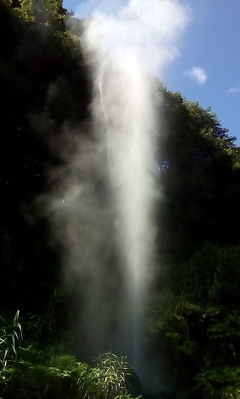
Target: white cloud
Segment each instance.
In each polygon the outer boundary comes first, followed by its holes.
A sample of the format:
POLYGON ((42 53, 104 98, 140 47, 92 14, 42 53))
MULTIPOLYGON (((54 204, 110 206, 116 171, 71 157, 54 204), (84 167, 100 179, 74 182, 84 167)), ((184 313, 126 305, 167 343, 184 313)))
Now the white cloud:
POLYGON ((187 76, 193 79, 195 82, 196 83, 200 85, 205 84, 207 80, 207 75, 204 69, 203 68, 194 66, 195 67, 192 67, 185 72, 185 76, 187 76))
POLYGON ((240 87, 239 86, 237 87, 233 87, 228 89, 227 92, 230 94, 235 94, 240 93, 240 87))

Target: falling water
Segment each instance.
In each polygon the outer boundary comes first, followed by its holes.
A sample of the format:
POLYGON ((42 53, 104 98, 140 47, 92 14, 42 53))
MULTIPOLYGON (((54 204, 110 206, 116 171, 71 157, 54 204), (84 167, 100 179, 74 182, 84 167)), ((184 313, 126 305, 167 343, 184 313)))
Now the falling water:
POLYGON ((155 200, 159 192, 155 183, 156 169, 156 137, 159 131, 157 110, 159 106, 151 73, 161 74, 167 62, 177 54, 174 45, 177 32, 182 29, 186 21, 184 9, 179 2, 172 0, 130 0, 127 4, 115 10, 115 14, 108 14, 107 9, 103 12, 97 12, 87 25, 86 36, 86 43, 94 55, 93 74, 96 84, 95 90, 96 94, 93 110, 93 118, 99 121, 99 115, 102 111, 105 127, 103 138, 107 142, 108 172, 113 195, 113 206, 115 211, 118 248, 124 279, 124 290, 120 307, 128 311, 122 314, 120 335, 124 341, 123 348, 136 368, 139 370, 141 338, 149 288, 154 274, 155 250, 155 231, 154 212, 155 200))
POLYGON ((102 6, 96 1, 93 7, 93 17, 87 20, 84 41, 85 51, 90 59, 92 75, 95 86, 93 94, 92 111, 93 128, 90 135, 79 135, 79 129, 84 130, 85 126, 77 127, 73 132, 65 125, 68 134, 63 134, 63 142, 59 142, 60 150, 65 164, 58 173, 62 178, 48 202, 55 231, 63 247, 66 276, 70 280, 75 292, 80 292, 81 301, 79 301, 81 320, 74 314, 74 325, 79 324, 84 332, 81 345, 91 354, 106 350, 112 346, 113 350, 128 354, 129 360, 139 372, 141 361, 141 338, 144 328, 145 313, 151 282, 154 278, 155 250, 155 222, 154 217, 155 201, 160 192, 155 180, 158 170, 156 162, 156 138, 159 133, 159 98, 153 76, 162 76, 166 67, 178 54, 176 43, 187 22, 187 14, 181 0, 124 0, 109 10, 109 2, 104 2, 102 6), (114 253, 115 264, 113 268, 111 254, 114 253))
POLYGON ((154 115, 151 86, 145 78, 140 65, 130 55, 125 60, 123 64, 113 65, 111 60, 105 64, 101 72, 102 80, 102 100, 104 108, 108 110, 106 114, 108 158, 108 163, 110 183, 112 188, 117 228, 117 236, 119 255, 122 265, 122 272, 124 276, 124 290, 121 308, 128 309, 128 314, 122 315, 121 326, 121 334, 124 340, 125 349, 136 367, 138 362, 140 340, 147 290, 153 270, 154 238, 155 232, 152 217, 156 192, 154 178, 154 146, 156 127, 156 119, 154 115), (117 99, 113 107, 112 102, 113 98, 117 99))

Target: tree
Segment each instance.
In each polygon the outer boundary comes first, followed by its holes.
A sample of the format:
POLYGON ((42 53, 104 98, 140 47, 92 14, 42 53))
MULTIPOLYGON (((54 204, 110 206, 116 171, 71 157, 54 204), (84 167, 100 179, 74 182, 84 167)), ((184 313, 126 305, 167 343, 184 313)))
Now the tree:
POLYGON ((164 91, 163 118, 166 122, 159 134, 159 161, 163 194, 163 199, 159 208, 159 220, 160 228, 165 237, 163 245, 163 249, 170 251, 180 251, 184 252, 195 249, 205 241, 235 243, 239 241, 239 235, 235 234, 240 215, 240 211, 237 199, 239 195, 239 171, 237 167, 238 148, 234 146, 234 138, 229 136, 227 130, 222 127, 215 114, 209 109, 204 109, 196 103, 191 103, 183 100, 180 94, 164 91))

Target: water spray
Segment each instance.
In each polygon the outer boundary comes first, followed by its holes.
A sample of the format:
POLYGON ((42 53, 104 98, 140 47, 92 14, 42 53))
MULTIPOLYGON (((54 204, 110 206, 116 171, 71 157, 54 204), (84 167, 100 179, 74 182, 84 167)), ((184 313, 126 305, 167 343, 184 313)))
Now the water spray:
POLYGON ((142 343, 141 339, 150 289, 150 282, 154 277, 156 224, 154 218, 155 199, 158 195, 156 185, 156 137, 161 134, 154 100, 156 96, 153 76, 159 76, 161 81, 166 66, 178 55, 177 42, 188 21, 186 8, 181 0, 126 0, 112 13, 96 0, 92 18, 87 20, 85 34, 82 41, 95 57, 91 68, 96 96, 93 100, 92 113, 95 129, 89 141, 76 143, 73 153, 63 154, 66 161, 66 176, 57 193, 57 198, 69 198, 79 205, 73 210, 66 207, 56 211, 55 223, 58 227, 57 231, 66 248, 65 261, 67 270, 74 270, 74 276, 79 275, 79 280, 88 282, 83 287, 86 300, 81 310, 81 322, 88 338, 85 350, 100 352, 109 346, 110 327, 102 320, 108 310, 107 284, 114 276, 106 272, 107 247, 113 247, 117 253, 117 266, 121 265, 121 290, 119 319, 113 341, 113 347, 127 356, 137 370, 141 370, 142 343), (110 188, 108 202, 100 198, 98 182, 103 178, 109 180, 110 188), (107 147, 107 166, 102 154, 102 147, 107 147), (99 114, 103 115, 104 129, 99 127, 99 114))
POLYGON ((107 156, 109 162, 110 157, 109 140, 109 136, 108 121, 107 114, 105 110, 103 98, 102 86, 102 82, 100 80, 99 83, 99 91, 100 99, 101 109, 103 114, 105 125, 106 138, 107 156))

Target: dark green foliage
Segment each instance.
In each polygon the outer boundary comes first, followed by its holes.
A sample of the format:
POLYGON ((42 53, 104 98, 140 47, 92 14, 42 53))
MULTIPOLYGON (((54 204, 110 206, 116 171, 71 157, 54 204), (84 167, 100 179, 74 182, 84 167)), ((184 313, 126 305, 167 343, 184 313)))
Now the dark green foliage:
POLYGON ((204 109, 196 103, 190 103, 184 100, 180 94, 163 91, 164 96, 163 113, 168 126, 163 126, 159 140, 159 162, 162 173, 162 188, 164 195, 159 208, 159 219, 161 220, 159 240, 162 250, 182 256, 187 256, 207 241, 224 244, 239 243, 238 223, 240 216, 240 209, 238 200, 240 187, 239 188, 240 169, 236 167, 238 150, 233 144, 234 139, 227 134, 227 130, 222 127, 217 118, 209 109, 204 109))
POLYGON ((6 369, 4 375, 4 384, 3 391, 6 398, 11 398, 16 396, 23 399, 28 398, 37 398, 41 399, 50 398, 77 398, 81 397, 79 393, 78 386, 79 378, 85 373, 89 366, 77 363, 75 359, 69 356, 61 356, 47 362, 47 360, 43 363, 38 363, 39 359, 33 359, 32 362, 25 360, 15 363, 14 367, 6 369))
POLYGON ((78 399, 82 398, 91 399, 102 399, 131 398, 126 389, 126 379, 129 374, 129 368, 125 360, 113 354, 109 353, 102 355, 96 367, 91 367, 84 363, 78 363, 73 356, 65 355, 55 355, 51 357, 45 353, 37 352, 30 348, 21 353, 22 357, 10 367, 6 367, 0 376, 0 386, 6 399, 17 397, 20 399, 49 399, 47 398, 78 399))
POLYGON ((207 396, 214 398, 225 399, 230 398, 234 399, 238 399, 240 394, 240 368, 238 367, 234 368, 226 367, 222 369, 214 369, 203 372, 197 376, 197 381, 200 387, 202 387, 207 396))
POLYGON ((168 271, 171 277, 172 289, 165 289, 163 284, 162 290, 153 302, 150 316, 149 325, 152 336, 164 342, 169 349, 170 362, 174 362, 176 376, 183 389, 186 397, 194 397, 207 398, 212 396, 221 398, 228 397, 239 397, 239 384, 240 322, 239 297, 240 276, 239 272, 240 256, 239 246, 231 247, 226 247, 215 246, 208 243, 200 250, 192 255, 190 259, 184 263, 176 262, 169 266, 168 271))
POLYGON ((45 350, 40 350, 33 346, 24 347, 19 345, 23 342, 22 327, 19 321, 19 311, 17 311, 12 322, 8 322, 2 315, 0 319, 1 324, 0 329, 0 391, 5 399, 19 398, 20 399, 47 399, 51 398, 74 399, 78 399, 82 398, 89 399, 132 399, 127 390, 127 380, 131 375, 131 371, 125 357, 118 356, 110 352, 100 355, 95 362, 96 366, 92 367, 85 363, 78 363, 73 355, 60 354, 54 349, 53 344, 49 347, 45 345, 45 350))
MULTIPOLYGON (((66 31, 63 24, 44 23, 17 15, 30 7, 31 1, 23 1, 18 4, 0 1, 0 31, 3 42, 1 48, 0 78, 1 90, 0 96, 1 104, 0 125, 1 123, 0 178, 1 199, 0 204, 0 268, 3 278, 0 296, 1 306, 4 310, 19 307, 31 312, 44 312, 61 276, 60 260, 51 240, 47 220, 42 216, 38 217, 39 213, 36 204, 36 199, 48 189, 46 169, 59 163, 58 155, 48 145, 58 139, 62 123, 79 124, 88 116, 88 109, 91 87, 86 66, 81 51, 80 42, 66 31)), ((46 7, 55 7, 54 2, 48 1, 46 7)), ((46 17, 53 12, 46 9, 46 17)), ((57 4, 61 8, 60 2, 55 1, 57 11, 57 4)), ((58 18, 62 21, 63 10, 58 18)), ((37 5, 41 2, 32 2, 37 5)))
POLYGON ((193 300, 199 303, 211 303, 214 305, 220 305, 228 307, 230 309, 235 307, 240 298, 239 286, 240 276, 240 271, 239 267, 240 261, 240 250, 239 246, 222 246, 206 243, 202 248, 195 252, 188 261, 183 262, 177 265, 172 265, 172 277, 171 281, 174 291, 191 301, 193 300))

